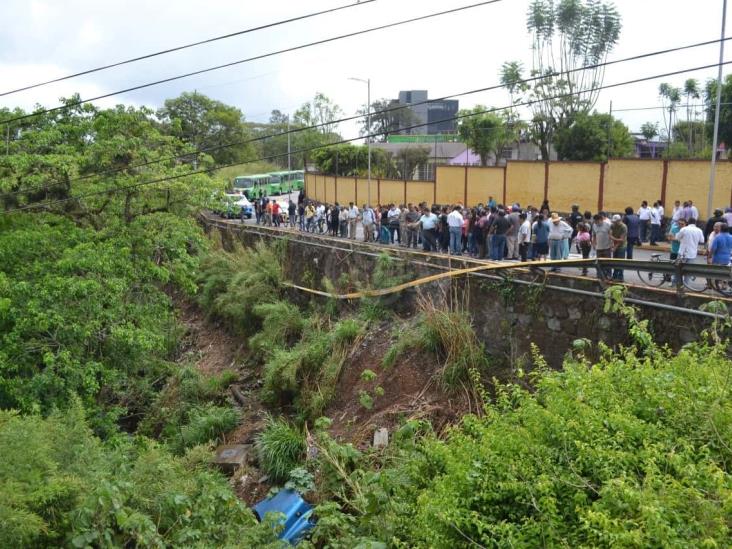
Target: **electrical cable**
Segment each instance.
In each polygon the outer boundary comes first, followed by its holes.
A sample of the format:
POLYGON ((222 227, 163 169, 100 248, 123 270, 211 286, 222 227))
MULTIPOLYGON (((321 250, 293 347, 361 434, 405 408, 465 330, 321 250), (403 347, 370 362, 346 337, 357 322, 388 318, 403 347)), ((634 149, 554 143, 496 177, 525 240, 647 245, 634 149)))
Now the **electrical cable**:
POLYGON ((255 56, 174 76, 156 81, 143 84, 89 98, 76 101, 48 109, 43 109, 29 114, 3 120, 4 125, 44 114, 50 113, 125 93, 142 89, 234 66, 274 56, 336 41, 424 20, 500 2, 504 0, 485 0, 478 3, 433 13, 345 34, 255 56))
POLYGON ((171 48, 93 68, 42 82, 27 85, 23 87, 0 93, 0 97, 9 95, 86 75, 166 54, 230 38, 295 22, 339 11, 358 6, 362 6, 377 1, 375 0, 362 0, 362 1, 350 4, 295 17, 242 30, 171 48))
MULTIPOLYGON (((64 182, 66 184, 88 179, 96 176, 113 174, 129 169, 144 167, 168 161, 186 158, 196 155, 248 144, 272 138, 290 135, 309 130, 316 129, 364 118, 364 115, 355 115, 328 122, 297 128, 293 128, 283 132, 250 138, 242 141, 226 143, 212 147, 198 149, 190 152, 148 161, 124 167, 90 173, 64 182)), ((720 39, 716 39, 636 55, 628 57, 580 67, 566 71, 561 74, 566 74, 624 63, 694 48, 701 47, 720 42, 720 39)), ((371 116, 389 113, 421 105, 498 89, 505 87, 502 83, 486 87, 394 107, 372 112, 371 116)), ((537 76, 515 81, 514 84, 524 84, 557 76, 560 73, 550 73, 542 76, 537 76)), ((3 194, 7 196, 32 192, 50 184, 46 183, 3 194)), ((424 123, 415 127, 422 127, 428 124, 424 123)), ((732 37, 727 37, 724 41, 732 39, 732 37)))
MULTIPOLYGON (((3 215, 41 207, 45 207, 76 200, 134 189, 149 185, 176 180, 195 175, 206 174, 223 168, 286 157, 288 152, 255 159, 221 165, 176 175, 155 179, 121 187, 96 191, 45 202, 38 202, 2 211, 3 215)), ((572 92, 538 100, 533 100, 509 106, 482 110, 434 121, 434 123, 439 123, 468 118, 475 116, 511 109, 517 106, 527 106, 544 101, 560 99, 590 92, 619 87, 700 70, 718 67, 720 62, 707 65, 694 67, 596 87, 578 92, 572 92)), ((373 132, 367 135, 348 139, 343 139, 332 143, 296 150, 289 154, 305 153, 335 146, 390 133, 386 131, 381 132, 373 132)), ((424 126, 424 124, 419 124, 402 129, 406 130, 424 126)), ((720 64, 723 66, 732 64, 732 60, 720 64)))

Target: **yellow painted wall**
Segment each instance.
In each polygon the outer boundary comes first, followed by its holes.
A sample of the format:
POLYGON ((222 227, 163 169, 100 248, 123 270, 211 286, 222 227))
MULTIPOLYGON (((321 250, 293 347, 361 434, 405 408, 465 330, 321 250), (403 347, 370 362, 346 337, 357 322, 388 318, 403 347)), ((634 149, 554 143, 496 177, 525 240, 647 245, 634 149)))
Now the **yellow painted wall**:
MULTIPOLYGON (((508 161, 506 169, 507 171, 507 186, 506 203, 511 204, 519 202, 522 206, 533 205, 538 208, 543 200, 544 194, 545 170, 545 162, 524 162, 508 161)), ((498 202, 502 202, 502 195, 494 196, 498 202)))
POLYGON ((500 167, 468 167, 468 182, 467 205, 472 206, 476 205, 480 203, 486 204, 491 195, 500 203, 503 199, 504 168, 500 167))
MULTIPOLYGON (((357 196, 356 196, 359 207, 360 207, 365 203, 369 203, 369 191, 368 178, 356 178, 357 190, 357 196)), ((374 207, 377 205, 378 190, 377 179, 372 177, 370 195, 371 206, 374 207)))
MULTIPOLYGON (((437 172, 436 203, 442 205, 461 203, 465 202, 465 167, 437 166, 437 172)), ((431 196, 426 202, 431 203, 431 196)))
POLYGON ((620 212, 629 206, 637 210, 643 200, 647 200, 651 204, 661 198, 663 167, 663 160, 610 160, 605 168, 604 196, 602 209, 609 212, 620 212))
POLYGON ((383 205, 387 205, 393 203, 400 206, 404 201, 405 182, 402 180, 394 180, 380 179, 380 203, 383 205))
POLYGON ((434 183, 430 181, 407 181, 407 203, 411 203, 416 205, 425 202, 429 205, 432 204, 434 196, 434 183))
MULTIPOLYGON (((569 212, 572 204, 579 204, 581 211, 589 210, 595 213, 598 203, 601 163, 565 162, 551 162, 549 166, 548 200, 551 207, 562 212, 569 212)), ((542 203, 542 195, 532 200, 531 204, 537 206, 542 203)))
POLYGON ((348 204, 351 202, 355 202, 355 178, 351 177, 345 177, 339 176, 337 179, 337 199, 340 204, 348 204))
MULTIPOLYGON (((668 171, 667 181, 666 204, 667 215, 670 215, 675 200, 681 201, 692 200, 699 211, 702 219, 710 217, 712 212, 707 212, 710 166, 710 162, 670 161, 668 171)), ((715 180, 715 190, 713 204, 713 208, 724 208, 730 206, 730 194, 732 186, 732 163, 723 161, 717 165, 715 180)))
POLYGON ((335 176, 324 176, 325 197, 324 201, 328 203, 333 203, 336 201, 335 184, 335 176))

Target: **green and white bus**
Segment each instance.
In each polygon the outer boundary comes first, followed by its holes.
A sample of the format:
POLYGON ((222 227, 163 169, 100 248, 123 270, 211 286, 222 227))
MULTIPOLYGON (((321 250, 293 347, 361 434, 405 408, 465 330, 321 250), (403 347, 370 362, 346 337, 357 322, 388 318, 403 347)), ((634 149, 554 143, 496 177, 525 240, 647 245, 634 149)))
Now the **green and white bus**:
POLYGON ((289 193, 295 191, 301 191, 304 187, 304 171, 301 170, 297 171, 287 171, 273 172, 268 175, 278 178, 280 184, 280 188, 283 193, 289 193))
POLYGON ((257 198, 283 194, 304 189, 304 171, 299 171, 288 171, 274 172, 267 174, 258 174, 242 176, 237 176, 233 181, 233 189, 240 191, 250 200, 257 198))
POLYGON ((280 181, 278 177, 273 177, 269 174, 253 174, 255 175, 239 176, 234 178, 233 185, 234 190, 240 190, 248 199, 252 200, 256 198, 281 194, 280 181))

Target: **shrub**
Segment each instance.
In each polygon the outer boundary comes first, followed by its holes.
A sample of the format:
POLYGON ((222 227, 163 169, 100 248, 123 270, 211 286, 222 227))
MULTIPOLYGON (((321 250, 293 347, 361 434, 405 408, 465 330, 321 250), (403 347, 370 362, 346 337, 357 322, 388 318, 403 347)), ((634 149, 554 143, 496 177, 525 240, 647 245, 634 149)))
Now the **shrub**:
POLYGON ((274 349, 280 346, 289 347, 297 341, 306 323, 302 313, 296 305, 280 300, 272 303, 266 303, 258 305, 253 308, 253 313, 262 320, 262 326, 260 331, 250 338, 249 342, 252 349, 262 353, 265 357, 271 355, 274 349))
POLYGON ((260 468, 268 474, 273 481, 282 482, 288 479, 289 474, 300 462, 306 450, 305 436, 298 430, 284 420, 268 417, 265 429, 256 439, 256 447, 260 468))
POLYGON ((230 406, 219 406, 208 404, 208 405, 194 408, 188 413, 187 422, 182 426, 178 445, 179 449, 188 448, 204 443, 218 440, 225 433, 235 428, 238 423, 239 417, 238 411, 230 406))
POLYGON ((363 331, 363 324, 354 319, 345 319, 332 326, 329 321, 314 316, 299 343, 287 350, 276 349, 264 367, 264 384, 265 398, 273 403, 285 404, 294 402, 304 419, 314 419, 321 415, 334 396, 337 382, 344 362, 350 348, 363 331))

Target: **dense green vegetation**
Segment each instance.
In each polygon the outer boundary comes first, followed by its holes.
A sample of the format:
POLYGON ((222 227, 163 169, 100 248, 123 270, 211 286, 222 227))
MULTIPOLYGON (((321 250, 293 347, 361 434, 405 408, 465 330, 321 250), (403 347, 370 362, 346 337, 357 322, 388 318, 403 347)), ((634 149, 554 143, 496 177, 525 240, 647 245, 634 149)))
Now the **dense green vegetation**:
MULTIPOLYGON (((248 343, 247 367, 261 369, 260 399, 272 413, 255 442, 261 471, 317 501, 318 524, 306 547, 618 546, 724 547, 732 537, 732 411, 728 324, 719 322, 698 342, 675 352, 655 345, 649 328, 616 290, 609 295, 606 313, 626 316, 630 346, 612 350, 598 343, 593 362, 585 357, 587 341, 568 354, 562 372, 549 371, 537 349, 529 371, 512 380, 496 381, 467 313, 422 304, 422 314, 407 324, 386 356, 361 371, 359 401, 365 414, 385 394, 377 379, 382 369, 397 368, 405 352, 416 349, 446 395, 467 389, 484 402, 480 414, 467 416, 445 432, 435 433, 427 419, 403 419, 386 449, 362 451, 331 438, 325 413, 337 395, 339 378, 370 328, 399 319, 386 299, 366 299, 357 307, 339 307, 332 300, 294 303, 285 283, 286 243, 230 253, 214 250, 193 217, 226 182, 201 174, 189 176, 193 164, 166 159, 192 150, 171 128, 184 127, 170 119, 161 125, 146 109, 76 107, 24 121, 13 128, 8 154, 0 157, 0 295, 0 547, 276 547, 271 524, 259 525, 222 476, 210 467, 211 446, 241 421, 225 393, 239 372, 203 375, 184 351, 176 300, 193 301, 248 343), (138 185, 153 178, 182 176, 160 185, 138 185)), ((387 287, 403 280, 402 266, 383 255, 370 277, 372 287, 387 287)), ((356 284, 346 275, 325 288, 346 288, 356 284)), ((211 162, 201 155, 198 166, 211 162)))

